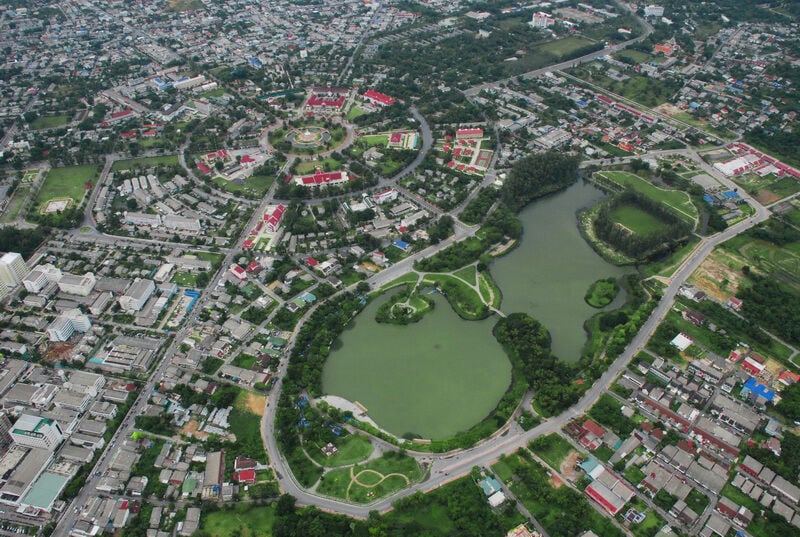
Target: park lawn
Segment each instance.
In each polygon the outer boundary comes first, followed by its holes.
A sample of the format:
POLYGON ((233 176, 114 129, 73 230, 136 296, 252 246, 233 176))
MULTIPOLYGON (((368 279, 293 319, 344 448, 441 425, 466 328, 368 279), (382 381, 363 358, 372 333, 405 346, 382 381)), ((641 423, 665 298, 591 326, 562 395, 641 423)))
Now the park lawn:
POLYGON ((669 189, 662 189, 634 174, 622 171, 606 171, 600 173, 600 175, 624 187, 630 187, 651 199, 666 205, 675 212, 677 216, 691 225, 695 224, 699 213, 687 193, 681 191, 669 189))
POLYGON ((318 168, 325 170, 325 169, 334 170, 338 169, 341 165, 339 161, 331 157, 328 157, 321 160, 303 160, 296 165, 296 173, 299 175, 304 175, 312 173, 318 168))
POLYGON ((17 218, 22 207, 30 192, 30 184, 20 184, 15 190, 2 215, 0 215, 0 223, 8 223, 13 221, 17 218))
POLYGON ((388 143, 389 137, 388 135, 369 135, 358 138, 358 145, 377 146, 384 146, 388 143))
POLYGON ((379 166, 380 172, 383 176, 392 176, 397 172, 403 167, 403 163, 390 159, 384 157, 380 162, 379 166))
POLYGON ((630 49, 626 49, 615 54, 616 58, 622 60, 624 57, 632 61, 637 64, 645 63, 650 61, 654 58, 652 55, 639 51, 630 49))
MULTIPOLYGON (((365 487, 354 482, 350 489, 350 501, 358 503, 368 503, 391 494, 406 487, 407 483, 403 477, 399 476, 390 476, 372 486, 365 487)), ((363 482, 364 474, 358 479, 363 482)))
POLYGON ((72 198, 76 204, 81 201, 86 191, 86 185, 88 181, 94 182, 97 176, 98 171, 96 165, 82 165, 59 168, 54 168, 50 169, 38 194, 34 207, 38 208, 43 204, 55 198, 72 198))
POLYGON ((367 111, 360 107, 354 104, 349 110, 345 117, 346 121, 351 121, 367 113, 367 111))
POLYGON ((486 303, 490 303, 491 306, 495 308, 499 308, 502 300, 502 293, 497 285, 488 271, 478 273, 478 285, 482 300, 486 303))
POLYGON ((366 436, 359 434, 351 434, 347 436, 338 438, 334 443, 338 449, 337 454, 327 457, 321 450, 322 444, 306 444, 306 449, 314 460, 323 466, 334 467, 348 465, 360 462, 369 457, 373 450, 372 443, 366 436))
POLYGON ((256 506, 246 503, 225 504, 223 509, 209 513, 204 513, 201 519, 201 529, 214 537, 271 537, 275 514, 273 505, 256 506))
POLYGON ((114 162, 111 168, 111 172, 116 172, 134 169, 137 168, 147 168, 161 165, 166 166, 175 166, 179 164, 179 160, 177 155, 163 155, 161 156, 133 158, 135 159, 119 160, 114 162))
POLYGON ((480 294, 474 289, 461 280, 448 274, 432 273, 428 273, 424 276, 423 283, 438 284, 442 288, 449 286, 455 286, 445 295, 451 306, 458 315, 466 319, 478 319, 484 317, 485 304, 480 294))
POLYGON ((559 435, 555 433, 552 433, 534 441, 529 444, 529 448, 540 457, 556 471, 560 471, 560 467, 563 462, 573 450, 571 444, 559 435))
POLYGON ((245 192, 252 193, 258 196, 263 196, 273 183, 276 177, 268 176, 261 176, 255 175, 245 178, 243 184, 228 180, 220 176, 215 176, 213 180, 216 185, 227 191, 235 194, 245 192))
POLYGON ((622 205, 611 211, 610 216, 612 220, 639 235, 649 235, 660 231, 665 227, 665 223, 655 216, 639 208, 632 205, 622 205))
POLYGON ((64 126, 69 122, 69 116, 65 115, 54 115, 52 116, 42 116, 38 117, 29 125, 31 129, 35 130, 56 128, 64 126))
POLYGON ((464 280, 471 285, 477 285, 477 269, 475 265, 471 265, 458 270, 452 274, 464 280))
POLYGON ((665 521, 653 510, 647 510, 646 518, 639 524, 632 524, 629 528, 636 537, 649 537, 657 533, 659 529, 665 525, 665 521))
POLYGON ((385 291, 394 287, 406 284, 416 284, 419 278, 419 274, 415 271, 411 271, 383 285, 375 294, 375 296, 382 294, 385 291))
POLYGON ((556 56, 560 59, 568 55, 581 48, 585 47, 594 43, 595 41, 581 37, 567 37, 560 39, 554 40, 537 46, 536 49, 545 52, 550 53, 556 56))
POLYGON ((368 462, 363 465, 358 465, 353 469, 356 473, 361 470, 370 469, 386 475, 393 473, 397 473, 402 474, 409 478, 412 482, 418 480, 422 474, 421 469, 414 458, 394 452, 390 452, 378 458, 368 462))
POLYGON ((182 287, 192 288, 196 287, 196 275, 192 273, 176 272, 172 278, 172 282, 177 284, 182 287))
POLYGON ((345 499, 348 488, 351 482, 351 468, 340 468, 329 471, 322 476, 316 489, 318 493, 338 498, 345 499))

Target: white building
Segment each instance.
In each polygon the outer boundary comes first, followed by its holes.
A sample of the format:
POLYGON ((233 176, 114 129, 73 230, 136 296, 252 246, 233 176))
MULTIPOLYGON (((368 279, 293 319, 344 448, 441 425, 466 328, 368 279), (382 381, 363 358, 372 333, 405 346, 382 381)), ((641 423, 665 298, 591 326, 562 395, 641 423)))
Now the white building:
POLYGON ((528 24, 534 28, 547 28, 554 25, 555 19, 549 14, 542 12, 537 12, 533 14, 532 20, 528 24))
POLYGON ((127 224, 131 224, 137 226, 143 226, 158 227, 162 224, 162 220, 161 216, 157 214, 153 214, 137 212, 124 212, 122 221, 127 224))
POLYGON ((119 303, 121 308, 128 313, 135 313, 142 309, 142 308, 155 291, 155 284, 153 280, 150 280, 137 278, 123 296, 119 297, 119 303))
POLYGON ((15 252, 9 252, 0 257, 0 280, 11 288, 20 283, 25 276, 30 272, 30 270, 21 255, 15 252))
POLYGON ((189 218, 178 215, 164 215, 162 221, 164 227, 175 230, 192 231, 201 231, 201 225, 199 219, 195 218, 189 218))
POLYGON ((399 194, 398 191, 392 188, 390 188, 374 195, 373 198, 376 204, 381 205, 381 204, 393 201, 397 199, 399 194))
POLYGON ((62 275, 58 282, 58 286, 61 291, 68 294, 83 296, 88 296, 91 292, 96 284, 96 278, 92 272, 88 272, 84 275, 80 276, 67 273, 62 275))
POLYGON ((10 432, 13 439, 18 445, 34 448, 42 448, 53 452, 63 439, 63 433, 55 420, 40 417, 27 414, 22 414, 14 425, 10 432))
POLYGON ((91 320, 77 308, 66 311, 60 315, 48 326, 47 331, 48 337, 51 342, 60 342, 67 341, 75 332, 86 333, 91 327, 91 320))
POLYGON ((664 13, 664 7, 656 5, 649 5, 645 7, 644 12, 645 17, 662 17, 664 13))
POLYGON ((36 267, 27 275, 23 278, 22 283, 27 291, 33 293, 38 293, 51 282, 58 282, 62 277, 62 271, 51 264, 44 264, 36 267))

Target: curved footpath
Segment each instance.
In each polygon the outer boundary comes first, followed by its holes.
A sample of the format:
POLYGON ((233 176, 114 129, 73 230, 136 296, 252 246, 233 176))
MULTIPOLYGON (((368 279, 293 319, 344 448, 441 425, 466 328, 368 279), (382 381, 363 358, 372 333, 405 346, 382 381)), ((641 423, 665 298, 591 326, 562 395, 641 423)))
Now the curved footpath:
MULTIPOLYGON (((288 358, 282 361, 277 382, 272 391, 262 422, 261 433, 282 492, 295 496, 301 505, 313 505, 323 510, 364 518, 368 517, 370 511, 384 512, 390 510, 394 501, 419 491, 428 492, 470 473, 473 466, 488 466, 502 455, 509 455, 537 437, 558 431, 571 420, 585 413, 609 387, 617 376, 627 365, 634 355, 642 349, 670 308, 680 287, 716 246, 770 217, 769 211, 758 204, 753 204, 757 211, 756 215, 713 236, 704 238, 673 276, 657 307, 625 350, 583 396, 579 402, 558 416, 549 419, 529 431, 521 431, 514 421, 510 422, 491 437, 471 448, 442 454, 410 453, 415 458, 432 462, 430 476, 426 481, 415 484, 393 495, 366 505, 357 505, 312 493, 299 486, 277 446, 274 427, 276 404, 282 385, 281 380, 286 372, 288 358)), ((430 255, 429 249, 395 266, 391 276, 396 277, 409 269, 413 259, 430 255)), ((369 279, 374 286, 389 281, 382 272, 369 279)), ((313 309, 305 314, 298 327, 311 315, 313 309)), ((294 338, 286 352, 289 357, 294 338)))

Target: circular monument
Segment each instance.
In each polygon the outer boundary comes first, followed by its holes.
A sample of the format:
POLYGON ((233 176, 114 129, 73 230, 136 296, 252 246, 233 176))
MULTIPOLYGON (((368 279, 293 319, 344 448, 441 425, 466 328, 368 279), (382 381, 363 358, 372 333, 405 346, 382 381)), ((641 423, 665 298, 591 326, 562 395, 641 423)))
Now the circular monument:
POLYGON ((331 135, 327 128, 316 126, 306 126, 304 127, 291 129, 286 135, 285 139, 295 147, 307 149, 326 145, 331 139, 331 135))

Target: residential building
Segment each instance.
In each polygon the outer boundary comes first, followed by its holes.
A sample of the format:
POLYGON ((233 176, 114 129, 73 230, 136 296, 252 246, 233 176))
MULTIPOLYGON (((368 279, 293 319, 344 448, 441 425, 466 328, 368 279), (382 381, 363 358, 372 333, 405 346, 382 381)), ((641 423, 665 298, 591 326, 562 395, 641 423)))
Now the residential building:
POLYGON ((534 28, 547 28, 553 26, 556 20, 551 15, 544 12, 537 12, 533 14, 532 20, 528 24, 534 28))
POLYGON ((21 255, 15 252, 9 252, 0 257, 0 280, 11 288, 20 283, 25 276, 30 272, 30 270, 21 255))
POLYGON ((664 13, 664 7, 656 5, 647 5, 644 9, 644 13, 645 17, 662 17, 664 13))

